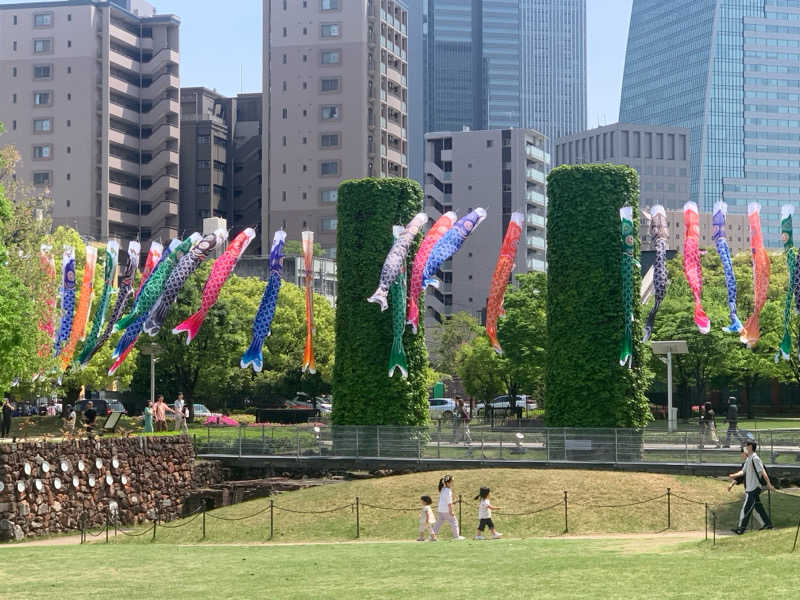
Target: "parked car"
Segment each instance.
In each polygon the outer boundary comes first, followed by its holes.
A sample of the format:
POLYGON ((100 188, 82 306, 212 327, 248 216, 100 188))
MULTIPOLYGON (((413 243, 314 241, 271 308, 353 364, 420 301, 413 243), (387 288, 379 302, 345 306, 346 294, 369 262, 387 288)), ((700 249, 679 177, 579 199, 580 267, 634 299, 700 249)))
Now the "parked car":
MULTIPOLYGON (((508 411, 511 407, 511 396, 507 395, 496 396, 489 404, 494 411, 508 411)), ((514 404, 515 408, 522 408, 526 410, 532 410, 537 407, 536 403, 526 395, 517 395, 514 404)), ((478 415, 482 415, 486 408, 486 403, 480 403, 476 405, 476 412, 478 415)))
POLYGON ((111 415, 112 409, 108 401, 100 399, 95 399, 93 400, 80 400, 75 405, 75 409, 77 413, 81 413, 85 412, 88 403, 92 401, 93 407, 97 414, 97 416, 106 416, 111 415))
POLYGON ((429 415, 432 420, 447 419, 452 418, 455 413, 456 407, 455 401, 451 398, 434 398, 429 400, 429 415))
POLYGON ((115 400, 112 400, 108 402, 111 412, 120 412, 127 415, 127 411, 123 403, 115 400))
POLYGON ((193 403, 194 414, 196 419, 205 418, 212 415, 211 411, 204 405, 200 403, 193 403))

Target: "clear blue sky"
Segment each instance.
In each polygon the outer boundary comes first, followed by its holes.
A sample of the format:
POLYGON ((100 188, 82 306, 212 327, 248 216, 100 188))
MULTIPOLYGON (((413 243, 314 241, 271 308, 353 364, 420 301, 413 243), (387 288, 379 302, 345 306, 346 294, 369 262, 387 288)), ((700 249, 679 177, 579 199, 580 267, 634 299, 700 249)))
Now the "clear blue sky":
MULTIPOLYGON (((217 89, 221 94, 232 95, 241 91, 252 92, 261 90, 261 0, 152 0, 159 13, 172 13, 181 17, 181 85, 186 86, 204 86, 217 89)), ((628 27, 632 0, 587 0, 588 12, 588 127, 612 123, 617 120, 628 27)), ((8 4, 14 0, 0 0, 0 4, 8 4)))

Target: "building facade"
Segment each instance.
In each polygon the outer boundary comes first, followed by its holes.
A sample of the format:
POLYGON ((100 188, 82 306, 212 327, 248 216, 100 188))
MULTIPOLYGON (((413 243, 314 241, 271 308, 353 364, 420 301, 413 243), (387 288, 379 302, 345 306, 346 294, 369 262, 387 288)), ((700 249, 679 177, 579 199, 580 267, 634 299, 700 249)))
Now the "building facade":
POLYGON ((273 230, 284 226, 290 239, 299 239, 300 231, 307 228, 315 231, 315 237, 329 257, 335 257, 337 187, 342 180, 370 176, 408 177, 407 4, 398 0, 368 0, 361 2, 338 0, 311 0, 302 3, 279 0, 264 0, 264 90, 269 90, 264 103, 263 169, 262 199, 262 248, 269 248, 273 230))
MULTIPOLYGON (((732 214, 728 213, 726 223, 726 237, 731 253, 750 252, 749 222, 746 214, 732 214)), ((684 238, 684 218, 682 210, 665 209, 669 234, 668 241, 668 250, 681 253, 683 248, 684 238)), ((700 213, 700 247, 705 248, 712 252, 716 252, 713 236, 712 213, 700 213)), ((643 213, 646 208, 642 205, 644 209, 640 217, 640 230, 641 252, 655 251, 654 240, 650 237, 649 223, 643 213)))
POLYGON ((179 20, 173 15, 156 15, 154 7, 140 0, 66 0, 62 1, 0 5, 0 110, 7 132, 1 142, 16 145, 22 157, 17 176, 52 194, 54 224, 74 227, 82 234, 102 241, 108 238, 169 240, 178 233, 179 71, 179 20))
MULTIPOLYGON (((262 93, 241 94, 234 98, 228 98, 206 88, 182 88, 181 92, 180 211, 180 224, 182 235, 201 230, 204 218, 215 217, 225 219, 232 229, 237 231, 251 226, 260 233, 261 171, 261 133, 262 93)), ((248 247, 248 253, 261 253, 260 236, 248 247)))
POLYGON ((525 217, 526 228, 520 241, 514 273, 546 270, 546 231, 545 227, 546 205, 545 176, 550 166, 550 157, 546 150, 546 138, 536 131, 523 129, 506 129, 459 132, 439 132, 426 134, 425 187, 425 208, 433 220, 452 209, 461 217, 479 206, 487 209, 487 219, 469 236, 460 252, 444 264, 438 274, 442 284, 439 289, 429 288, 426 297, 426 321, 433 325, 454 312, 465 311, 484 321, 489 287, 505 232, 512 212, 521 212, 525 217))
POLYGON ((765 245, 780 247, 780 206, 794 202, 800 190, 800 107, 800 68, 800 3, 796 0, 676 0, 668 5, 658 0, 634 0, 632 11, 620 110, 620 121, 686 127, 690 130, 690 197, 704 211, 710 211, 715 201, 725 199, 732 213, 746 213, 748 202, 759 201, 763 206, 762 217, 765 245))
POLYGON ((424 37, 425 85, 425 131, 459 131, 465 128, 476 130, 523 127, 542 131, 550 140, 586 128, 586 0, 426 0, 424 37))
POLYGON ((553 151, 554 165, 594 163, 609 163, 629 165, 638 171, 640 184, 640 206, 644 208, 656 204, 661 204, 668 210, 681 210, 689 198, 689 129, 617 123, 559 138, 554 145, 553 151))

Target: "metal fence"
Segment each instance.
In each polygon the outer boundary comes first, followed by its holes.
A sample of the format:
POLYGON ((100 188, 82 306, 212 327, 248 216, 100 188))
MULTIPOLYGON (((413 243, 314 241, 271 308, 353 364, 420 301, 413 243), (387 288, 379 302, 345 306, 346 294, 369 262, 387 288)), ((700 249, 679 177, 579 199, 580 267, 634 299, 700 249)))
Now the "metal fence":
MULTIPOLYGON (((430 460, 463 460, 606 463, 739 464, 743 461, 739 449, 745 435, 742 431, 725 446, 725 435, 721 436, 720 445, 704 440, 698 432, 673 432, 621 429, 521 428, 470 427, 458 423, 427 427, 349 426, 330 425, 211 427, 193 437, 197 455, 212 455, 266 457, 295 457, 364 458, 430 460)), ((759 430, 750 434, 757 442, 759 454, 767 464, 800 465, 800 429, 759 430)))

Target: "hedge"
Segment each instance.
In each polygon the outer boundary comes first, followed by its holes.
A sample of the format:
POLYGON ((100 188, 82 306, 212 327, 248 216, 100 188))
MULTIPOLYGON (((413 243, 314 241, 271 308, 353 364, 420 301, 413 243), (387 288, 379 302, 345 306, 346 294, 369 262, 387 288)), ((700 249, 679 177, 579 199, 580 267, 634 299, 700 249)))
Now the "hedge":
MULTIPOLYGON (((416 181, 396 178, 367 178, 342 182, 338 190, 337 261, 338 291, 336 313, 336 357, 333 375, 333 423, 341 425, 422 425, 428 420, 427 379, 428 361, 422 326, 415 336, 407 326, 404 341, 409 370, 408 380, 403 380, 398 372, 390 379, 388 375, 388 364, 392 341, 392 307, 381 313, 378 305, 366 302, 378 284, 383 263, 393 243, 392 225, 407 224, 422 208, 422 190, 416 181)), ((420 233, 409 253, 407 264, 410 272, 414 255, 423 237, 420 233)))
POLYGON ((548 425, 563 427, 641 427, 651 419, 645 394, 650 372, 646 369, 647 351, 642 342, 642 321, 638 290, 641 282, 641 270, 635 267, 634 282, 633 368, 621 367, 618 361, 624 330, 621 276, 621 232, 619 208, 632 205, 636 239, 634 256, 638 261, 640 250, 639 239, 638 173, 625 165, 590 165, 562 166, 552 170, 548 177, 547 258, 548 266, 546 388, 546 420, 548 425))

